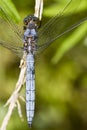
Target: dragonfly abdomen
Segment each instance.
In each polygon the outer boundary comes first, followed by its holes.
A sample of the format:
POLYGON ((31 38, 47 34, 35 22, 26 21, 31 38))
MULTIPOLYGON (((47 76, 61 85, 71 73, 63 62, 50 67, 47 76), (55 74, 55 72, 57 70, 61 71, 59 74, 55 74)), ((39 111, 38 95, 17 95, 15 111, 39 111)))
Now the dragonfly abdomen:
POLYGON ((34 61, 34 55, 32 53, 28 53, 26 63, 26 70, 27 68, 26 73, 26 108, 27 118, 29 126, 33 125, 32 124, 32 121, 34 116, 35 102, 35 76, 34 61))

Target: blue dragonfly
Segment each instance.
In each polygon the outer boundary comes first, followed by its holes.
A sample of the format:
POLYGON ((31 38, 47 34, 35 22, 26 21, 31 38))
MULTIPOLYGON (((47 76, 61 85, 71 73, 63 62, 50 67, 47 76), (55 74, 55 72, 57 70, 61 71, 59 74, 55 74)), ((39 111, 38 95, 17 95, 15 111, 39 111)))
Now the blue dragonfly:
POLYGON ((79 2, 77 2, 77 3, 74 7, 72 6, 75 1, 76 0, 70 0, 64 7, 62 11, 49 20, 41 29, 38 29, 38 18, 37 18, 33 15, 31 15, 27 16, 24 20, 25 28, 24 32, 18 28, 18 27, 13 21, 7 14, 1 6, 0 9, 0 15, 1 13, 0 20, 0 45, 8 49, 17 55, 21 58, 23 55, 23 53, 26 53, 27 57, 26 55, 26 110, 27 120, 30 127, 31 125, 34 117, 35 101, 35 60, 34 60, 36 55, 43 51, 54 41, 58 38, 62 36, 67 33, 76 28, 86 21, 87 21, 87 15, 83 13, 83 14, 78 13, 77 5, 79 5, 79 2), (74 11, 76 13, 77 10, 77 13, 78 18, 75 17, 73 14, 74 11), (73 9, 70 8, 73 7, 73 9), (68 19, 69 18, 71 19, 68 19))

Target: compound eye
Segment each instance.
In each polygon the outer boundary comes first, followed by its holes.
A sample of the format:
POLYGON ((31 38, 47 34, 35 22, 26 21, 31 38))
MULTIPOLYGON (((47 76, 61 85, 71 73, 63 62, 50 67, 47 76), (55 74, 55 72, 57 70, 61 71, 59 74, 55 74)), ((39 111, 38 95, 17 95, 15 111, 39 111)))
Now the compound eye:
POLYGON ((36 19, 37 18, 33 17, 33 21, 36 21, 36 19))
POLYGON ((31 15, 29 15, 28 18, 28 22, 30 22, 32 20, 33 16, 31 15))
POLYGON ((38 21, 38 18, 34 16, 33 17, 33 21, 36 22, 38 21))
POLYGON ((31 21, 33 19, 30 17, 29 16, 28 21, 31 21))
POLYGON ((26 17, 23 21, 26 26, 28 22, 28 19, 26 17))

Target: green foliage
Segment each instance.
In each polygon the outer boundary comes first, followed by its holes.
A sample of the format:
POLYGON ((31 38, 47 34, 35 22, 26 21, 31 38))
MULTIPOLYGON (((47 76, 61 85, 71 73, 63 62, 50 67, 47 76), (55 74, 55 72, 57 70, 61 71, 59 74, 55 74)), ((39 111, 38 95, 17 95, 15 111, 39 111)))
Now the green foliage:
POLYGON ((17 11, 15 6, 12 2, 12 0, 0 0, 0 5, 12 19, 17 22, 20 20, 20 16, 17 11))
POLYGON ((52 63, 55 64, 63 57, 65 53, 77 44, 78 44, 79 41, 84 37, 85 33, 87 30, 86 26, 87 28, 87 23, 86 23, 82 25, 77 29, 69 36, 65 39, 57 50, 53 58, 52 59, 52 63))

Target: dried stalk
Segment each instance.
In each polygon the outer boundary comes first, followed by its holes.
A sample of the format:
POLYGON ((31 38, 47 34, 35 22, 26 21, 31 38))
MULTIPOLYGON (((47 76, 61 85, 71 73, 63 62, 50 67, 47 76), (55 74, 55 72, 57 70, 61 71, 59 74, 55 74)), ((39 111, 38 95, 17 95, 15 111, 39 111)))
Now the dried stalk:
POLYGON ((34 15, 39 18, 40 22, 41 21, 43 9, 43 0, 35 0, 36 4, 35 2, 35 11, 34 15))
POLYGON ((21 107, 19 102, 18 99, 20 96, 19 94, 22 87, 25 81, 26 66, 22 65, 21 68, 21 69, 18 81, 17 82, 15 89, 11 96, 7 101, 5 105, 5 106, 9 105, 9 107, 6 115, 5 116, 1 126, 0 130, 6 130, 7 125, 11 117, 13 111, 16 106, 18 109, 18 111, 20 118, 23 118, 21 110, 21 107))
MULTIPOLYGON (((26 53, 24 53, 23 58, 21 60, 20 64, 20 68, 21 68, 18 80, 16 84, 15 89, 11 96, 10 97, 7 101, 5 105, 6 106, 8 106, 8 110, 5 116, 1 125, 0 130, 6 130, 6 128, 11 117, 13 111, 16 106, 18 109, 18 113, 20 118, 23 119, 22 111, 21 110, 21 106, 19 100, 19 98, 23 100, 21 101, 25 101, 25 100, 21 95, 20 97, 20 92, 22 88, 23 84, 24 86, 25 81, 26 67, 26 53)), ((41 20, 43 8, 43 0, 35 0, 36 4, 35 2, 35 14, 33 14, 39 18, 39 20, 41 20)))

